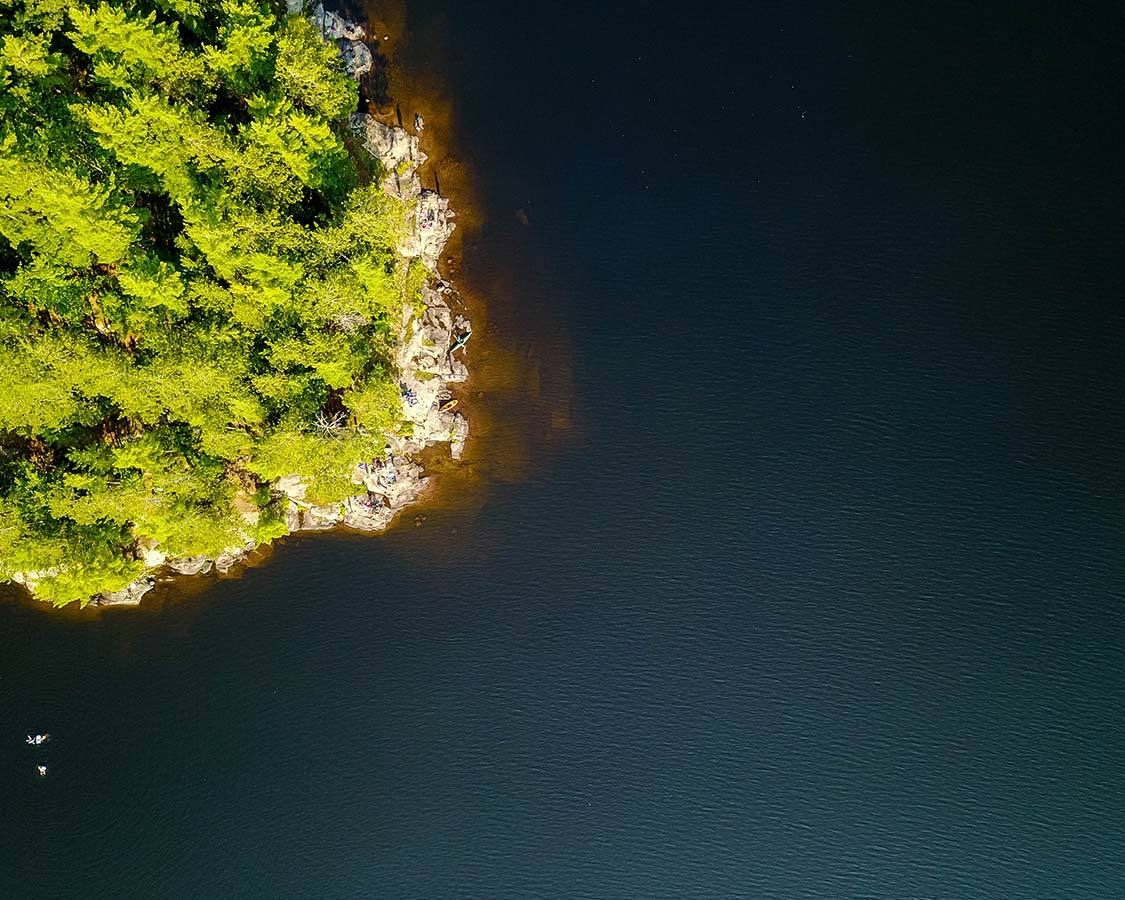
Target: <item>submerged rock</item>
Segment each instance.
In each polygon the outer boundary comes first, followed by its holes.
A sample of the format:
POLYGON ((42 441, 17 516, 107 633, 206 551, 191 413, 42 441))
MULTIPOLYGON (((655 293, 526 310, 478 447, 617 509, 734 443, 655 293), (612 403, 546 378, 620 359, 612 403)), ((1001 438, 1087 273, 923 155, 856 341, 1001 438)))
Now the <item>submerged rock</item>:
POLYGON ((468 437, 469 429, 468 421, 459 413, 455 413, 453 417, 454 421, 451 431, 450 438, 451 457, 456 460, 460 460, 463 454, 465 443, 468 437))

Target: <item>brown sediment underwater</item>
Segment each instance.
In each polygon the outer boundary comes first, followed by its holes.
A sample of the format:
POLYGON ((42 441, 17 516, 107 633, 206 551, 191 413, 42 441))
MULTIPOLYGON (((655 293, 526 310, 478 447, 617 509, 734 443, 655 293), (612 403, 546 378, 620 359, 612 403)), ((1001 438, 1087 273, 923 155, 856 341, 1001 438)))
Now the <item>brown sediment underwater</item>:
POLYGON ((368 31, 384 66, 389 102, 369 105, 369 112, 387 124, 400 124, 412 131, 416 112, 425 120, 419 143, 428 160, 419 170, 424 187, 440 191, 456 212, 456 228, 444 250, 438 275, 451 282, 457 293, 450 304, 473 322, 473 334, 464 355, 470 379, 451 388, 471 426, 462 461, 454 461, 440 444, 421 455, 432 484, 421 500, 407 509, 391 527, 414 525, 417 517, 438 508, 472 513, 483 504, 489 484, 528 481, 556 442, 572 434, 571 348, 560 326, 536 307, 536 298, 525 296, 514 272, 488 270, 478 264, 474 250, 484 239, 488 220, 473 171, 483 163, 462 152, 456 118, 456 94, 441 66, 451 39, 440 21, 426 32, 424 46, 409 30, 408 4, 400 0, 366 2, 368 31))

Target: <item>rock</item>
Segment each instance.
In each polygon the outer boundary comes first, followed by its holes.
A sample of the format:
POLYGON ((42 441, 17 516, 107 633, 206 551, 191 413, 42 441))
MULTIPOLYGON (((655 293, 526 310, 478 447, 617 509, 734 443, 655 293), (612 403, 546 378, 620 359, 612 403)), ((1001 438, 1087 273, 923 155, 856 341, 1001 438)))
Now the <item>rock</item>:
POLYGON ((139 604, 143 596, 155 586, 155 578, 148 576, 142 576, 128 585, 120 591, 103 593, 98 596, 94 601, 97 606, 135 606, 139 604))
POLYGON ((180 558, 168 561, 167 566, 179 574, 186 575, 194 575, 203 574, 211 570, 213 562, 211 558, 204 556, 193 556, 180 558))
MULTIPOLYGON (((374 62, 371 52, 365 41, 366 33, 363 27, 342 17, 333 11, 325 10, 323 4, 317 4, 309 18, 325 38, 336 40, 340 51, 342 69, 358 81, 373 70, 374 62)), ((299 0, 286 0, 290 5, 290 12, 295 11, 291 8, 299 0)))
POLYGON ((223 574, 227 572, 237 564, 246 558, 256 545, 252 541, 243 546, 228 548, 214 560, 215 569, 218 573, 223 574))
POLYGON ((432 273, 438 270, 439 257, 454 228, 449 201, 435 191, 422 189, 422 180, 416 171, 427 157, 418 147, 418 135, 408 134, 405 129, 383 124, 366 113, 356 113, 351 118, 352 131, 358 135, 369 153, 377 158, 387 172, 382 180, 382 188, 389 194, 404 200, 418 200, 411 213, 413 226, 397 249, 406 257, 420 257, 432 273))
MULTIPOLYGON (((310 18, 313 23, 327 39, 346 39, 354 41, 361 41, 366 35, 363 27, 343 18, 335 12, 325 10, 323 4, 318 3, 314 8, 310 18)), ((294 2, 294 0, 287 0, 287 2, 294 2)))
POLYGON ((143 538, 137 542, 138 555, 147 568, 154 568, 163 564, 167 558, 167 554, 160 549, 156 541, 150 538, 143 538))
POLYGON ((378 494, 375 499, 368 497, 350 498, 346 504, 346 513, 342 523, 347 526, 359 530, 372 532, 384 530, 396 513, 385 504, 385 498, 378 494))
POLYGON ((299 507, 294 501, 290 500, 286 505, 285 510, 285 522, 287 527, 290 532, 296 532, 301 530, 301 512, 299 507))
POLYGON ((455 229, 451 214, 448 208, 448 199, 442 197, 435 192, 427 189, 421 191, 415 213, 415 241, 406 245, 411 252, 402 251, 409 256, 421 256, 428 269, 432 272, 437 271, 439 255, 455 229))
POLYGON ((361 140, 365 149, 380 160, 386 172, 381 185, 384 191, 400 199, 413 200, 419 197, 422 191, 417 169, 427 158, 419 149, 417 136, 408 134, 404 129, 385 125, 366 113, 354 113, 350 120, 351 129, 361 140))
POLYGON ((453 417, 454 421, 450 433, 450 449, 451 455, 454 460, 460 460, 462 457, 465 443, 469 433, 469 428, 467 420, 459 413, 454 413, 453 417))
POLYGON ((345 517, 344 505, 340 503, 336 503, 319 506, 310 506, 302 510, 301 523, 301 530, 327 530, 339 525, 345 517))
POLYGON ((372 71, 373 65, 373 56, 365 43, 359 40, 340 39, 338 43, 341 53, 341 58, 344 71, 358 81, 366 74, 372 71))
POLYGON ((273 484, 273 488, 290 499, 298 502, 303 501, 306 494, 308 485, 302 476, 294 474, 277 479, 273 484))
POLYGON ((153 569, 164 564, 164 560, 168 558, 168 553, 166 553, 158 547, 154 547, 150 550, 141 550, 141 560, 147 568, 153 569))
POLYGON ((57 566, 42 570, 35 570, 12 573, 9 578, 12 582, 23 585, 28 591, 33 592, 40 581, 61 574, 62 568, 57 566))

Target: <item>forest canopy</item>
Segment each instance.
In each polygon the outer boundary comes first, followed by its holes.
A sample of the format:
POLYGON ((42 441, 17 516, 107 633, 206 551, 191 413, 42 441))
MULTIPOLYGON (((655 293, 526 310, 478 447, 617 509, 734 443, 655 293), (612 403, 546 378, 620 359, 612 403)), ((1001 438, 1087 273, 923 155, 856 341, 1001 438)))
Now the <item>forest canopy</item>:
POLYGON ((358 107, 357 85, 341 71, 338 52, 303 15, 288 15, 284 4, 246 0, 127 0, 86 4, 59 0, 0 0, 0 579, 28 580, 37 596, 61 604, 120 589, 145 571, 141 549, 157 546, 171 558, 211 554, 285 533, 282 499, 269 483, 283 475, 302 475, 313 503, 337 502, 357 491, 350 477, 356 462, 380 451, 402 414, 392 350, 404 303, 419 286, 417 265, 395 254, 406 210, 372 183, 373 160, 352 142, 346 120, 358 107))

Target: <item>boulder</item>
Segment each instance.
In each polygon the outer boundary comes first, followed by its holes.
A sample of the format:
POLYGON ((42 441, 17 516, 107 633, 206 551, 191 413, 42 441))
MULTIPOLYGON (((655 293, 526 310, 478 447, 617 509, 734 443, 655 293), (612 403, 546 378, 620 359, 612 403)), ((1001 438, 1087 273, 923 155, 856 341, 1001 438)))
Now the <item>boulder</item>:
POLYGON ((302 476, 294 474, 277 479, 273 484, 273 488, 290 499, 299 502, 304 500, 308 485, 302 476))
POLYGON ((158 544, 154 539, 146 537, 137 541, 137 553, 141 561, 149 568, 154 568, 163 564, 167 558, 167 554, 159 548, 158 544))
POLYGON ((342 38, 337 42, 341 53, 341 59, 344 70, 358 82, 366 74, 372 71, 373 65, 373 57, 367 45, 362 40, 353 40, 342 38))
POLYGON ((459 413, 455 413, 453 417, 454 421, 450 433, 450 449, 451 455, 454 460, 460 460, 462 457, 465 443, 469 433, 469 428, 468 423, 464 416, 459 413))
POLYGON ((369 495, 364 497, 351 498, 347 501, 345 515, 341 523, 354 529, 373 532, 384 530, 394 516, 394 511, 387 506, 384 499, 381 495, 369 495))
MULTIPOLYGON (((350 120, 350 126, 368 152, 380 160, 385 172, 381 186, 386 193, 404 200, 414 200, 422 194, 421 182, 417 170, 427 157, 418 148, 419 141, 417 136, 408 134, 404 129, 383 124, 367 113, 354 113, 350 120)), ((417 255, 415 252, 404 255, 417 255)))
MULTIPOLYGON (((354 41, 362 41, 366 35, 363 27, 342 17, 335 12, 325 9, 321 2, 314 6, 310 19, 324 37, 331 39, 346 39, 354 41)), ((289 4, 297 0, 287 0, 289 4)))
POLYGON ((188 575, 194 575, 206 573, 211 569, 213 561, 210 557, 202 556, 190 556, 171 560, 167 562, 168 567, 179 574, 188 575))
POLYGON ((94 600, 96 606, 138 606, 143 596, 155 586, 155 579, 150 576, 142 576, 128 585, 120 591, 103 593, 94 600))
POLYGON ((440 254, 455 228, 447 199, 442 197, 434 191, 426 189, 421 192, 415 212, 415 236, 417 240, 417 248, 415 253, 405 255, 420 255, 430 272, 437 272, 440 254))
POLYGON ((290 532, 296 532, 301 530, 301 513, 300 508, 294 501, 290 500, 285 507, 285 522, 287 527, 290 532))
POLYGON ((248 556, 250 551, 256 546, 252 541, 241 547, 226 548, 214 561, 215 568, 218 573, 224 574, 248 556))

